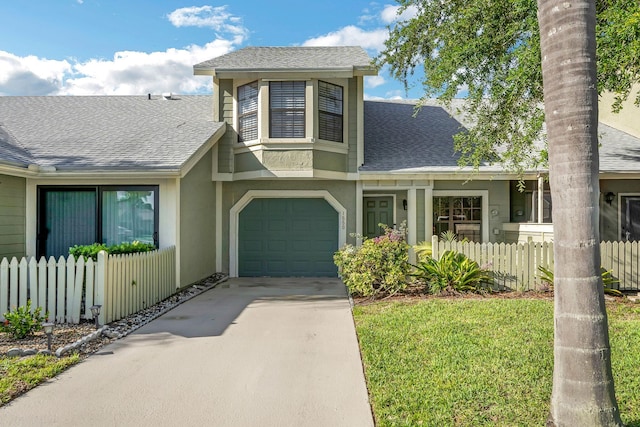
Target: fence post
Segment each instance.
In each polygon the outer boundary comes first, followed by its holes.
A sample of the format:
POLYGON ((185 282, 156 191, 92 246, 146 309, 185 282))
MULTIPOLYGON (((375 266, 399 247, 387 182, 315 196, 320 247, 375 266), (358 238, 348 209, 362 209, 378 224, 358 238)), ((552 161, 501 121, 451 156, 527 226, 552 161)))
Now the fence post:
POLYGON ((105 297, 105 289, 107 278, 106 274, 107 270, 106 266, 108 257, 106 251, 99 251, 97 258, 97 262, 95 280, 94 304, 102 305, 101 311, 99 317, 99 324, 106 324, 105 319, 107 319, 107 312, 110 308, 105 297))
POLYGON ((0 320, 4 320, 4 313, 8 311, 9 301, 9 263, 6 257, 1 259, 0 264, 0 320))
POLYGON ((438 243, 439 241, 438 236, 433 235, 431 238, 432 242, 432 257, 435 259, 439 259, 439 252, 438 243))

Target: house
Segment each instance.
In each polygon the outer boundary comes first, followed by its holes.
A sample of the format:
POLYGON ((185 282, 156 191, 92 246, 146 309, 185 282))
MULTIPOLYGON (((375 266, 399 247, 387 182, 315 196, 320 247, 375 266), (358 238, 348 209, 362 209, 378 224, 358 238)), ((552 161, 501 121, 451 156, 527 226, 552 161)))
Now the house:
MULTIPOLYGON (((61 256, 74 244, 136 240, 176 247, 178 284, 184 286, 218 270, 234 276, 333 276, 337 274, 331 255, 346 242, 356 243, 356 235, 373 236, 380 232, 378 224, 407 224, 409 243, 415 244, 447 229, 475 241, 494 242, 552 238, 551 205, 544 170, 527 173, 525 192, 516 191, 516 178, 494 165, 482 165, 477 173, 458 167, 452 136, 463 129, 463 119, 439 105, 425 105, 414 118, 414 102, 364 100, 364 77, 377 74, 366 51, 358 47, 249 47, 194 65, 194 73, 213 79, 213 96, 148 95, 119 97, 0 97, 0 256, 61 256)), ((601 123, 602 237, 610 240, 640 239, 640 165, 634 153, 640 146, 640 135, 601 123)))

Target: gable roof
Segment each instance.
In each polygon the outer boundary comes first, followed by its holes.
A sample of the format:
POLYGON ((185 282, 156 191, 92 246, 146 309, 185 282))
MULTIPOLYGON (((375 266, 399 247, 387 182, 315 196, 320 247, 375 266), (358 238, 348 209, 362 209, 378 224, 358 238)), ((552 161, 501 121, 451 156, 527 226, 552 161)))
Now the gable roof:
POLYGON ((329 46, 327 47, 247 47, 212 59, 195 65, 194 74, 210 74, 217 75, 221 73, 256 72, 277 72, 338 71, 349 72, 353 75, 374 75, 378 73, 372 64, 371 59, 364 49, 358 46, 329 46))
MULTIPOLYGON (((453 150, 453 136, 457 133, 465 131, 471 124, 456 111, 464 100, 453 100, 451 111, 433 101, 424 106, 414 115, 417 101, 364 101, 364 163, 359 170, 363 172, 432 173, 453 173, 462 171, 458 163, 460 155, 453 150)), ((640 139, 599 122, 600 172, 640 173, 640 139)), ((485 164, 480 167, 480 172, 503 172, 502 166, 485 164)))
POLYGON ((163 101, 161 97, 133 96, 76 96, 72 97, 52 96, 48 97, 0 97, 0 162, 25 167, 36 165, 41 168, 71 171, 104 170, 177 170, 217 132, 223 132, 225 124, 213 122, 212 96, 182 96, 163 101))

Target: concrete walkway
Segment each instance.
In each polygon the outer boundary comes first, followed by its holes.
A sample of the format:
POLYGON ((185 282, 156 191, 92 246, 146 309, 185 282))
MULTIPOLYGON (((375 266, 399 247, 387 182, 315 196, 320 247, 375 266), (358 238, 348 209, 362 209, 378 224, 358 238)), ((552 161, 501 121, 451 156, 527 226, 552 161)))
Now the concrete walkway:
POLYGON ((125 338, 103 348, 83 362, 0 409, 0 426, 241 426, 352 427, 373 425, 354 327, 344 286, 338 279, 271 279, 232 279, 176 308, 125 338))

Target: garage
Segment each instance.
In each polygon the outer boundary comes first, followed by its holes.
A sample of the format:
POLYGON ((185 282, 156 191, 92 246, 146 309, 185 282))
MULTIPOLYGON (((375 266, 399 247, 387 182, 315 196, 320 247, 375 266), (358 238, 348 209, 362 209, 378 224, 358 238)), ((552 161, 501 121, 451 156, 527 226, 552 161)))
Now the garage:
POLYGON ((239 214, 238 233, 238 276, 253 277, 267 276, 274 277, 337 277, 337 269, 333 262, 333 254, 338 248, 338 212, 323 198, 257 198, 250 201, 239 214))

